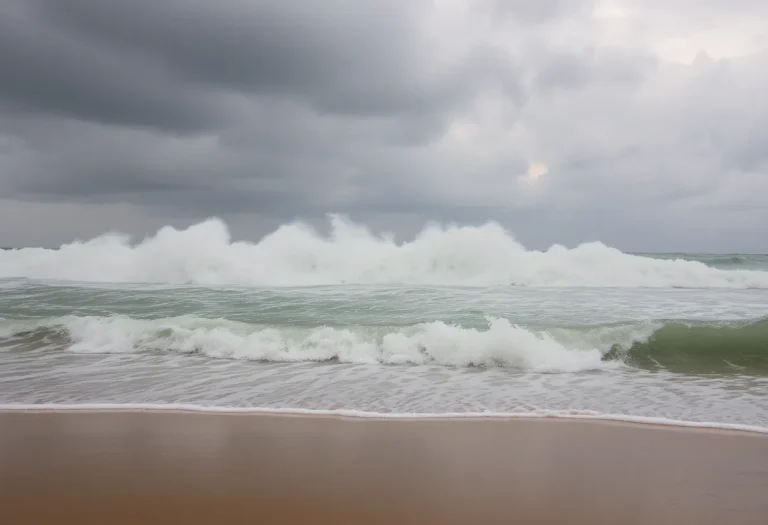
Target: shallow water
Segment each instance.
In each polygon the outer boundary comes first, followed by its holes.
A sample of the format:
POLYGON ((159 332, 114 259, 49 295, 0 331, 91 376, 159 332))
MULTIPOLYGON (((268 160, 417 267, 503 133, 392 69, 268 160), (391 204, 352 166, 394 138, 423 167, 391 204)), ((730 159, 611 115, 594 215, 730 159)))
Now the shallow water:
POLYGON ((0 337, 0 403, 185 403, 220 406, 355 410, 393 413, 591 411, 599 413, 768 426, 768 290, 690 289, 383 286, 379 285, 261 288, 74 283, 7 280, 2 282, 0 337))

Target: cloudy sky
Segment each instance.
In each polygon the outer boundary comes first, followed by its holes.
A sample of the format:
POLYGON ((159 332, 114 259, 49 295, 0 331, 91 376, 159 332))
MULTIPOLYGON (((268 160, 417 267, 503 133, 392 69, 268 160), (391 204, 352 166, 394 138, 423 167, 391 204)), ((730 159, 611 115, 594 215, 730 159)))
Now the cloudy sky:
POLYGON ((283 0, 0 0, 0 245, 54 245, 114 229, 142 236, 167 223, 181 228, 214 215, 225 219, 236 238, 256 239, 280 224, 300 218, 320 225, 326 213, 342 213, 377 230, 410 236, 428 221, 476 224, 497 220, 531 248, 598 240, 630 251, 768 251, 768 3, 763 0, 283 0))

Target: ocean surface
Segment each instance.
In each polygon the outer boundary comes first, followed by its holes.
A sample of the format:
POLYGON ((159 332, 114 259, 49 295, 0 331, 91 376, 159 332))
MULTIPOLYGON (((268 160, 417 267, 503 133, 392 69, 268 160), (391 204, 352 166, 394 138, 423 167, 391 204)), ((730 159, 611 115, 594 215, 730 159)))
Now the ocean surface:
POLYGON ((287 224, 257 243, 231 242, 225 223, 211 219, 185 230, 164 229, 139 243, 114 233, 52 250, 32 248, 0 251, 0 404, 178 404, 217 407, 355 411, 394 414, 490 413, 611 415, 768 427, 768 255, 626 254, 599 243, 528 251, 500 226, 460 227, 430 226, 409 242, 399 242, 335 217, 329 234, 322 235, 301 224, 287 224))

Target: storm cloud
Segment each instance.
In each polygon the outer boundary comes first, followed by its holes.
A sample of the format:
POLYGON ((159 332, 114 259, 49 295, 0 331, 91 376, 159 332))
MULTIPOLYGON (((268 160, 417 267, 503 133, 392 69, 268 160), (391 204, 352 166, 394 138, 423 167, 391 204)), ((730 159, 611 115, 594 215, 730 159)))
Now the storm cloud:
POLYGON ((737 9, 724 0, 656 2, 633 0, 562 1, 484 0, 258 0, 184 0, 113 2, 98 0, 1 0, 0 19, 0 245, 57 244, 115 229, 142 235, 166 224, 185 226, 215 215, 229 222, 235 237, 255 239, 287 220, 321 221, 326 213, 343 213, 377 228, 408 235, 432 220, 466 223, 500 221, 531 247, 600 240, 626 250, 767 251, 768 195, 768 11, 763 2, 741 0, 737 9))

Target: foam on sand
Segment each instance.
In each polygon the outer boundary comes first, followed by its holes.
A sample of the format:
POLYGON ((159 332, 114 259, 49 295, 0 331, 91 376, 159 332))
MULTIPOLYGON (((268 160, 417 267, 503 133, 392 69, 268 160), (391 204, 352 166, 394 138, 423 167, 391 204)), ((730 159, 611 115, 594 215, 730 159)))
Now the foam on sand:
POLYGON ((254 414, 375 419, 402 420, 469 419, 539 419, 548 418, 570 420, 609 421, 663 426, 751 432, 768 435, 768 427, 740 424, 678 420, 661 417, 636 416, 621 414, 609 414, 586 410, 555 410, 539 409, 523 412, 475 412, 411 413, 375 412, 347 409, 330 409, 326 410, 293 408, 250 407, 203 405, 176 403, 160 404, 134 403, 86 403, 76 404, 0 404, 0 412, 146 412, 182 412, 222 414, 254 414))

